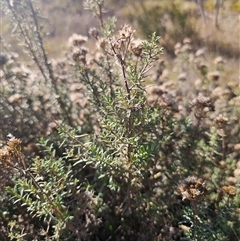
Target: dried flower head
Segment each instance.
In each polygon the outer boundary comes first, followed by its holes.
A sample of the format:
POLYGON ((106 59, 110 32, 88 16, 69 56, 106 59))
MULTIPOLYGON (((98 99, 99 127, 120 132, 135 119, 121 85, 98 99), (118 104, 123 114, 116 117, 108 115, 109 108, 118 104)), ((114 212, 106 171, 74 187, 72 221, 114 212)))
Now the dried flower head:
POLYGON ((218 99, 222 99, 222 100, 224 99, 229 100, 233 98, 234 97, 234 93, 230 90, 232 89, 226 88, 228 87, 224 88, 219 86, 217 87, 212 90, 211 97, 216 100, 218 99), (219 98, 220 97, 222 98, 219 98))
POLYGON ((114 37, 110 38, 108 40, 109 45, 111 46, 112 50, 117 51, 115 50, 120 50, 121 48, 121 44, 119 40, 114 37))
POLYGON ((207 76, 207 78, 211 81, 218 81, 220 77, 220 73, 217 71, 212 71, 214 72, 209 72, 207 76))
POLYGON ((174 49, 177 50, 175 49, 180 49, 182 45, 182 44, 178 42, 178 43, 175 44, 174 49))
POLYGON ((184 72, 183 72, 179 74, 177 78, 179 81, 186 81, 187 79, 187 74, 184 72))
POLYGON ((137 40, 133 40, 130 45, 131 50, 136 57, 140 57, 142 53, 143 48, 143 44, 142 40, 138 39, 137 40))
POLYGON ((98 39, 98 41, 96 43, 97 48, 100 50, 101 49, 105 49, 106 43, 106 42, 105 38, 102 38, 98 39))
POLYGON ((236 107, 236 108, 240 107, 240 95, 238 96, 237 96, 233 98, 229 101, 229 104, 236 107))
POLYGON ((15 163, 17 158, 22 156, 22 145, 21 140, 16 138, 10 134, 8 136, 9 139, 6 146, 5 144, 0 150, 0 166, 5 167, 13 166, 13 163, 15 163))
POLYGON ((205 76, 207 74, 208 70, 208 66, 204 63, 199 63, 198 66, 197 66, 203 76, 205 76))
POLYGON ((190 107, 194 112, 195 117, 198 119, 204 118, 207 112, 212 111, 214 111, 214 106, 210 97, 206 97, 200 94, 199 96, 192 101, 190 103, 190 107))
POLYGON ((22 147, 22 143, 20 139, 16 138, 11 134, 8 134, 8 139, 7 143, 0 148, 0 190, 4 189, 8 184, 12 182, 11 175, 15 172, 20 169, 17 168, 20 163, 20 160, 24 167, 25 168, 26 168, 24 159, 23 158, 22 147))
POLYGON ((19 106, 20 106, 21 103, 24 97, 22 94, 17 93, 12 95, 8 98, 9 103, 11 104, 15 104, 19 106))
POLYGON ((227 120, 229 119, 225 117, 220 114, 219 116, 214 119, 214 121, 216 125, 217 128, 220 129, 224 128, 228 123, 229 120, 227 120))
POLYGON ((232 197, 232 198, 236 196, 236 188, 233 186, 223 186, 221 189, 221 191, 230 197, 232 197))
POLYGON ((166 93, 166 91, 162 86, 156 85, 154 85, 147 88, 147 94, 150 95, 156 95, 160 96, 164 93, 166 93))
POLYGON ((184 44, 191 44, 191 39, 189 38, 184 38, 183 43, 184 44))
POLYGON ((163 106, 169 108, 167 109, 171 109, 174 112, 178 112, 179 110, 178 105, 174 98, 172 94, 168 93, 164 94, 163 93, 162 98, 160 104, 163 103, 163 106))
POLYGON ((207 191, 204 180, 195 176, 190 176, 185 179, 181 181, 181 182, 178 186, 176 192, 178 195, 182 196, 182 200, 188 199, 189 201, 195 200, 200 197, 207 193, 207 191))
POLYGON ((200 94, 199 96, 192 101, 190 105, 192 106, 190 107, 211 107, 212 105, 211 99, 210 97, 206 97, 200 94))
POLYGON ((240 177, 240 168, 236 168, 233 173, 235 178, 239 179, 240 177))
POLYGON ((214 61, 215 66, 216 65, 220 65, 225 63, 225 62, 222 57, 223 56, 219 56, 215 58, 214 61))
POLYGON ((197 50, 195 54, 196 57, 200 57, 200 56, 204 55, 207 49, 208 48, 204 47, 202 48, 197 50))
MULTIPOLYGON (((12 70, 13 74, 20 79, 25 78, 30 74, 28 73, 27 73, 23 70, 23 66, 19 67, 13 67, 12 70)), ((25 69, 26 71, 26 68, 25 69)))
POLYGON ((182 44, 178 42, 178 43, 175 44, 174 48, 174 52, 176 56, 181 52, 181 50, 182 44))
POLYGON ((85 65, 86 61, 86 54, 88 53, 88 49, 86 47, 82 46, 79 48, 74 48, 72 52, 72 57, 74 61, 79 63, 80 62, 84 63, 85 65))
POLYGON ((10 150, 17 151, 17 152, 22 150, 21 140, 16 138, 11 138, 7 143, 7 144, 10 149, 10 150))
POLYGON ((60 120, 53 120, 55 121, 48 122, 46 130, 46 134, 49 135, 55 131, 56 133, 58 129, 62 123, 62 121, 60 120))
POLYGON ((178 105, 175 100, 172 94, 168 93, 163 87, 155 85, 156 86, 151 86, 151 87, 147 89, 147 104, 152 107, 156 107, 159 106, 163 108, 164 109, 173 110, 171 111, 176 112, 180 109, 178 109, 178 105))
POLYGON ((68 42, 70 47, 74 47, 81 46, 83 43, 87 42, 88 38, 88 37, 76 34, 75 32, 70 38, 69 36, 68 42))
POLYGON ((226 182, 230 185, 235 185, 237 182, 237 178, 232 176, 226 178, 226 182))
POLYGON ((78 62, 81 56, 81 51, 77 48, 75 48, 72 52, 72 57, 75 62, 78 62))
MULTIPOLYGON (((234 148, 237 150, 240 150, 240 143, 239 143, 235 145, 234 148), (237 145, 237 146, 236 147, 236 145, 237 145), (239 149, 237 149, 237 148, 238 148, 239 149)), ((240 158, 236 164, 237 169, 240 169, 240 158)))
POLYGON ((192 49, 191 45, 189 44, 184 44, 180 50, 181 53, 187 52, 192 49))
POLYGON ((12 163, 12 159, 10 151, 8 146, 5 146, 0 149, 0 191, 6 187, 6 183, 10 182, 11 176, 10 174, 13 172, 14 169, 11 167, 15 164, 12 163))
MULTIPOLYGON (((234 149, 238 151, 240 151, 240 143, 238 143, 234 145, 234 149)), ((240 169, 240 160, 238 163, 240 169)))
POLYGON ((131 39, 132 36, 135 31, 133 30, 132 29, 129 25, 124 25, 122 29, 120 30, 119 31, 119 38, 123 40, 130 39, 131 39))
POLYGON ((0 149, 0 165, 4 165, 4 166, 8 163, 7 160, 8 160, 10 155, 9 150, 10 149, 6 146, 4 146, 4 147, 0 149))
POLYGON ((90 36, 96 38, 94 39, 98 39, 100 35, 100 31, 99 30, 95 28, 91 28, 89 31, 89 34, 90 36))

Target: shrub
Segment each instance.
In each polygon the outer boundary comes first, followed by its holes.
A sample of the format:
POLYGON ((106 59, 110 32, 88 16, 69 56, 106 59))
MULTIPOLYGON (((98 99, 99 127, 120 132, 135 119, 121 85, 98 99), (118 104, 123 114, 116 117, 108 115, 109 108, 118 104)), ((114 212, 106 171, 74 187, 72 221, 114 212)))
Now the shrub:
MULTIPOLYGON (((100 22, 99 29, 93 28, 89 31, 90 38, 74 34, 69 40, 69 53, 67 59, 56 64, 50 63, 45 52, 36 13, 30 0, 21 0, 17 9, 12 6, 14 2, 6 0, 5 3, 19 25, 20 36, 27 43, 26 47, 38 68, 32 74, 38 81, 38 92, 41 97, 31 95, 27 84, 31 77, 25 75, 18 78, 16 74, 8 75, 12 70, 13 58, 10 54, 11 61, 3 64, 2 68, 5 79, 9 81, 1 95, 8 100, 2 107, 3 117, 13 121, 14 135, 9 135, 0 150, 0 161, 3 180, 1 187, 6 190, 1 195, 2 211, 1 216, 2 230, 0 234, 12 240, 238 240, 240 229, 238 216, 239 202, 238 180, 239 167, 237 150, 239 129, 228 138, 228 118, 218 115, 221 108, 215 106, 216 100, 209 97, 211 86, 208 82, 191 95, 181 96, 180 92, 173 94, 172 90, 162 83, 160 85, 147 83, 155 70, 154 64, 160 63, 163 49, 159 47, 159 38, 155 32, 147 40, 135 39, 131 26, 125 25, 116 33, 115 28, 115 18, 103 19, 105 6, 102 0, 85 1, 85 8, 91 9, 100 22), (35 154, 26 148, 26 141, 30 133, 34 141, 43 135, 35 154), (22 96, 16 101, 8 101, 17 89, 10 85, 17 78, 22 85, 17 94, 22 96), (23 8, 33 22, 30 27, 20 19, 23 8), (34 46, 29 44, 24 31, 31 31, 34 46), (96 42, 96 46, 91 50, 86 47, 88 41, 96 42), (19 123, 15 110, 21 113, 23 122, 19 123), (32 101, 26 102, 26 95, 32 101), (235 175, 231 182, 228 178, 235 175), (43 126, 45 120, 50 122, 43 126), (25 128, 29 122, 32 126, 25 128)), ((205 79, 207 73, 200 72, 205 79)), ((231 108, 227 114, 235 113, 231 108)), ((184 82, 180 90, 186 88, 184 82)))

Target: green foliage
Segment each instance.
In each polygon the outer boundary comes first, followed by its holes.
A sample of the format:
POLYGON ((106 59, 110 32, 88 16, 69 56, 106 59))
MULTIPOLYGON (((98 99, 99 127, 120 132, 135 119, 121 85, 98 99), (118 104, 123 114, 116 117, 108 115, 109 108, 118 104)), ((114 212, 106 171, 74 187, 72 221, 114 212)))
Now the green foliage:
MULTIPOLYGON (((39 53, 33 60, 37 67, 34 77, 38 82, 39 96, 31 96, 27 89, 27 84, 30 78, 25 75, 18 76, 11 70, 13 63, 7 61, 2 66, 5 80, 9 80, 9 85, 5 84, 0 93, 5 102, 2 108, 4 119, 8 118, 8 113, 13 120, 15 110, 21 112, 25 124, 30 123, 34 129, 18 126, 18 119, 13 121, 16 133, 23 141, 9 134, 7 141, 2 144, 0 151, 0 159, 3 181, 0 187, 6 190, 0 196, 0 201, 5 211, 1 213, 1 223, 9 240, 167 240, 239 240, 240 225, 237 212, 239 208, 239 182, 236 165, 239 156, 237 150, 239 129, 227 136, 228 131, 236 122, 236 118, 232 118, 228 128, 228 119, 220 115, 223 105, 214 107, 216 101, 209 97, 212 87, 207 73, 200 71, 199 76, 206 82, 190 94, 188 83, 175 83, 179 92, 174 92, 163 83, 151 85, 147 82, 161 61, 163 50, 159 45, 160 38, 156 32, 148 36, 148 40, 134 39, 135 32, 126 24, 116 33, 114 18, 104 21, 104 0, 85 1, 85 5, 99 20, 99 29, 93 28, 89 31, 89 36, 96 45, 90 51, 85 45, 89 38, 75 34, 70 38, 67 59, 54 64, 49 62, 46 55, 40 30, 33 31, 34 24, 38 26, 38 22, 32 23, 30 31, 37 38, 32 38, 40 47, 39 53), (13 86, 13 80, 24 81, 18 93, 23 93, 24 98, 31 98, 30 102, 22 102, 23 97, 13 101, 8 100, 16 90, 13 86), (34 140, 43 136, 34 150, 26 144, 29 132, 34 140), (50 99, 44 98, 44 94, 52 95, 50 99), (233 175, 234 182, 227 181, 233 175)), ((174 66, 185 71, 196 68, 189 60, 189 42, 179 52, 174 66)), ((30 12, 28 16, 37 21, 37 15, 30 0, 21 1, 30 12)), ((15 17, 21 15, 17 8, 13 8, 11 1, 5 0, 16 24, 21 21, 15 17)), ((19 25, 21 38, 27 43, 27 25, 19 25)), ((184 15, 178 13, 171 17, 183 20, 178 23, 185 29, 184 15)), ((225 109, 225 114, 230 117, 234 112, 230 107, 225 109)), ((25 46, 33 58, 35 47, 25 46)), ((171 10, 174 14, 179 9, 172 7, 171 10)))

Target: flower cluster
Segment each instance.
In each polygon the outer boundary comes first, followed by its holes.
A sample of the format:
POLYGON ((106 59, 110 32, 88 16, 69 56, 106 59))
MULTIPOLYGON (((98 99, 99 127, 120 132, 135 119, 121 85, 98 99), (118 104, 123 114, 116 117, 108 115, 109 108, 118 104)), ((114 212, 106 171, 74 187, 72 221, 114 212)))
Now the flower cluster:
POLYGON ((78 48, 74 48, 72 52, 72 57, 74 61, 78 63, 79 62, 81 62, 85 64, 86 62, 86 54, 88 53, 88 49, 86 47, 82 46, 78 48))
POLYGON ((87 64, 86 63, 86 56, 89 51, 89 49, 82 45, 88 41, 88 37, 86 36, 79 35, 77 34, 73 34, 73 35, 69 37, 68 41, 68 45, 71 51, 71 55, 74 62, 79 63, 87 64))
POLYGON ((22 145, 21 140, 18 139, 13 137, 12 135, 9 135, 9 139, 6 145, 2 145, 2 147, 0 149, 0 189, 4 188, 7 182, 9 182, 11 179, 11 174, 14 173, 15 169, 17 166, 20 157, 21 159, 22 155, 22 145))
POLYGON ((220 129, 224 128, 228 123, 229 119, 228 118, 223 116, 223 115, 220 114, 219 116, 214 119, 214 121, 216 125, 217 128, 220 129))
POLYGON ((204 180, 195 176, 190 176, 180 182, 177 188, 176 193, 181 196, 182 196, 182 200, 186 200, 185 199, 192 201, 197 199, 205 194, 206 194, 207 191, 204 180))
POLYGON ((232 186, 223 186, 221 189, 222 192, 230 197, 232 197, 232 198, 236 196, 236 188, 232 186))
POLYGON ((190 107, 194 112, 194 114, 197 119, 201 119, 205 117, 207 112, 212 111, 214 111, 214 107, 212 101, 210 97, 202 96, 204 95, 200 95, 192 101, 190 103, 190 107))
POLYGON ((3 146, 0 150, 0 164, 3 166, 7 166, 11 164, 15 157, 16 158, 21 156, 22 147, 21 144, 21 140, 13 137, 8 140, 7 145, 3 146))
POLYGON ((72 47, 72 46, 75 47, 81 46, 83 44, 87 42, 88 38, 88 37, 80 35, 74 33, 70 38, 69 36, 68 43, 69 41, 69 46, 72 47))
POLYGON ((147 89, 147 102, 149 106, 154 107, 159 106, 163 108, 164 109, 172 110, 173 112, 177 112, 178 110, 178 105, 174 99, 173 95, 166 90, 166 89, 161 86, 156 86, 153 86, 147 89))
POLYGON ((117 36, 110 39, 110 45, 114 55, 116 55, 119 61, 122 62, 127 52, 131 52, 134 56, 139 57, 142 55, 143 49, 143 41, 140 39, 134 39, 134 35, 133 37, 135 31, 129 26, 128 25, 124 25, 122 29, 119 31, 117 36))

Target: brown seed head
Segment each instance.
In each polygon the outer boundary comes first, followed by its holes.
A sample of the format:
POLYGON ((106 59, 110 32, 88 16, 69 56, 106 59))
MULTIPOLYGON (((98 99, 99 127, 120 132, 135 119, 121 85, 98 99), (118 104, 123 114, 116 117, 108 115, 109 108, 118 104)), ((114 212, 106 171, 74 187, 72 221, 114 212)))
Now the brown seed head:
POLYGON ((211 81, 218 81, 220 77, 220 73, 217 71, 212 71, 214 72, 209 72, 207 76, 207 78, 211 81))
POLYGON ((91 28, 89 31, 89 34, 90 36, 95 38, 98 39, 100 35, 100 31, 99 30, 95 28, 91 28))
POLYGON ((84 43, 87 42, 88 38, 88 37, 80 35, 74 33, 68 40, 70 48, 71 47, 76 47, 80 46, 84 43))
POLYGON ((236 196, 236 188, 233 186, 223 186, 221 189, 221 191, 230 197, 232 197, 232 198, 236 196))
POLYGON ((201 196, 203 196, 207 191, 203 179, 199 178, 195 176, 190 176, 185 179, 181 181, 177 188, 177 189, 176 193, 182 196, 182 200, 186 199, 191 200, 189 201, 195 200, 201 196))
POLYGON ((125 25, 123 27, 119 32, 119 38, 122 39, 127 39, 131 38, 131 37, 135 31, 131 29, 133 28, 129 27, 131 26, 125 25))
POLYGON ((216 125, 217 128, 220 129, 226 126, 227 125, 229 120, 227 120, 229 119, 221 115, 220 115, 214 119, 214 121, 216 125))
POLYGON ((193 110, 196 117, 196 118, 200 119, 204 117, 205 117, 206 113, 210 111, 214 111, 214 106, 210 97, 206 97, 202 95, 199 95, 197 98, 193 99, 190 103, 190 108, 193 110))
POLYGON ((10 139, 7 143, 8 147, 12 150, 17 151, 21 151, 22 149, 21 140, 16 138, 14 138, 10 139))
POLYGON ((75 62, 81 62, 85 64, 86 62, 86 54, 88 53, 88 49, 86 47, 82 46, 78 48, 74 48, 72 53, 72 57, 75 62))
POLYGON ((138 39, 139 40, 135 40, 131 42, 130 46, 131 50, 136 57, 140 57, 141 56, 143 47, 142 40, 138 39))

